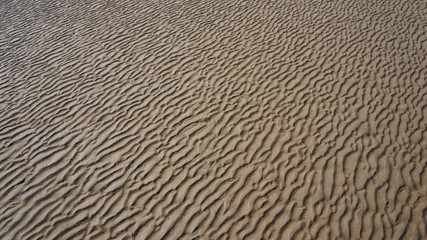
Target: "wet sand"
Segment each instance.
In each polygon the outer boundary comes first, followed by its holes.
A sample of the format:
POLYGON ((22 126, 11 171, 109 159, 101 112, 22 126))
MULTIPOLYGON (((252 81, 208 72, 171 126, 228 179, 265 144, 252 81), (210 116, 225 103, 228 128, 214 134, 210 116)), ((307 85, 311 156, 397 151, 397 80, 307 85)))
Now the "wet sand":
POLYGON ((425 1, 211 1, 151 1, 147 0, 99 1, 22 1, 0 2, 0 239, 427 239, 427 6, 425 1))

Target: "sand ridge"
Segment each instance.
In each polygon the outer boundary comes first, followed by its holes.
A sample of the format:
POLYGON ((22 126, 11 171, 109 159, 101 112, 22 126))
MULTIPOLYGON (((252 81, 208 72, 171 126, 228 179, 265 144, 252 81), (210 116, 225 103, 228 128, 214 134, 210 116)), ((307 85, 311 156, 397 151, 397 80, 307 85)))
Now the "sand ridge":
POLYGON ((88 1, 3 1, 0 9, 0 239, 427 239, 427 119, 427 9, 423 1, 218 1, 156 0, 88 1))

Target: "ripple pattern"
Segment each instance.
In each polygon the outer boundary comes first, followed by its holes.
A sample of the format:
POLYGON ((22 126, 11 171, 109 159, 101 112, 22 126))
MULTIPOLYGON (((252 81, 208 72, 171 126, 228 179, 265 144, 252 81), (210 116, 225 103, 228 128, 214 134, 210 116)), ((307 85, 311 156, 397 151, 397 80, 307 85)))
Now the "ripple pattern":
POLYGON ((0 3, 0 239, 427 239, 427 6, 425 1, 270 0, 266 1, 184 0, 101 0, 7 1, 0 3))

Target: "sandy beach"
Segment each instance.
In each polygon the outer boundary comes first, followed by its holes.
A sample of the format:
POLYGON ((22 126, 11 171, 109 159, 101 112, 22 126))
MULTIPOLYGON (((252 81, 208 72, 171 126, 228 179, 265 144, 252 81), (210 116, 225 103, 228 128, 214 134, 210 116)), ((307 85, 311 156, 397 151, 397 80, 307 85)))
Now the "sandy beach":
POLYGON ((0 1, 0 239, 273 239, 427 239, 427 4, 425 0, 389 1, 269 0, 265 1, 185 0, 100 0, 16 1, 0 1))

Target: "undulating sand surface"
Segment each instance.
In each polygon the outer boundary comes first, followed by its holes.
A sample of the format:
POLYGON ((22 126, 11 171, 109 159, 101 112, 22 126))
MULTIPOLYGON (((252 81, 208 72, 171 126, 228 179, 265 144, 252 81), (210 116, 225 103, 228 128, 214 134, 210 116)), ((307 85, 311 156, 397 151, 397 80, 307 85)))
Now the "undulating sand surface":
POLYGON ((0 5, 0 239, 423 239, 427 238, 427 2, 423 0, 397 1, 329 1, 279 0, 275 1, 181 0, 54 1, 4 0, 0 5))

